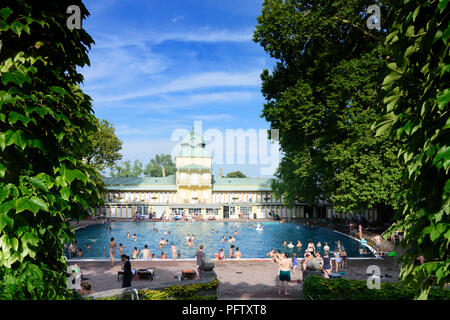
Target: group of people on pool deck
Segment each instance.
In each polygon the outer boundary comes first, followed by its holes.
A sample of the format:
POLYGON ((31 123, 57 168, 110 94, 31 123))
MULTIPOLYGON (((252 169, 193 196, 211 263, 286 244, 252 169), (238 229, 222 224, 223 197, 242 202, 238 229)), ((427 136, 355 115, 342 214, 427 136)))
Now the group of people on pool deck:
MULTIPOLYGON (((273 261, 279 265, 279 293, 281 295, 282 283, 286 281, 285 290, 285 295, 288 295, 288 285, 291 280, 290 271, 296 272, 295 271, 298 266, 300 273, 300 281, 302 281, 302 270, 320 271, 325 278, 329 278, 329 274, 331 274, 333 270, 333 264, 328 243, 325 242, 323 258, 319 251, 311 240, 309 240, 307 250, 306 248, 303 260, 294 253, 291 259, 289 253, 282 254, 280 250, 277 250, 275 254, 273 248, 266 256, 273 258, 273 261)), ((338 272, 339 267, 343 268, 347 266, 346 259, 346 255, 344 247, 337 241, 335 249, 333 253, 336 273, 338 272)))

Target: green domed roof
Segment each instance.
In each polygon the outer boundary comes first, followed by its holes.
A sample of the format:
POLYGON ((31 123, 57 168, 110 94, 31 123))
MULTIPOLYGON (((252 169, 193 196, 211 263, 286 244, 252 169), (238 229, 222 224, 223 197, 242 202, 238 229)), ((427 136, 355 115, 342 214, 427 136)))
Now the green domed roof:
POLYGON ((198 134, 193 132, 188 133, 183 139, 181 143, 181 149, 178 156, 183 157, 212 157, 208 150, 206 148, 206 144, 202 137, 198 134))

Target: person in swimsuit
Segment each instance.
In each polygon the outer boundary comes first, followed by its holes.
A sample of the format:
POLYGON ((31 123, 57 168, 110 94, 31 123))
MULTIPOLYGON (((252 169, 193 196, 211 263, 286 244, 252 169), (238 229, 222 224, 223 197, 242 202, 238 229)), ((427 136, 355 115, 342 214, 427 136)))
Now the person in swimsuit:
POLYGON ((288 248, 293 248, 294 246, 291 240, 288 245, 287 244, 288 248))
POLYGON ((177 256, 177 248, 172 242, 171 246, 172 256, 172 260, 176 260, 177 256))
POLYGON ((346 261, 347 255, 344 247, 342 247, 340 252, 340 256, 342 259, 342 268, 345 268, 347 265, 346 261))
POLYGON ((329 278, 328 274, 332 272, 332 261, 330 257, 328 252, 325 252, 324 254, 323 261, 323 265, 322 267, 324 271, 324 276, 325 278, 329 278))
POLYGON ((296 253, 293 253, 292 260, 293 267, 293 271, 295 271, 296 267, 298 266, 297 255, 296 253))
POLYGON ((241 259, 242 255, 243 254, 239 251, 239 247, 236 247, 236 252, 235 250, 234 258, 238 260, 239 259, 241 259))
POLYGON ((112 237, 109 244, 110 248, 109 250, 111 266, 112 268, 114 265, 114 259, 116 252, 116 242, 115 242, 113 237, 112 237))
POLYGON ((313 253, 317 250, 315 250, 315 246, 311 238, 310 240, 309 238, 308 243, 307 250, 312 253, 313 253))
POLYGON ((268 257, 273 258, 274 256, 274 249, 270 249, 272 250, 270 251, 265 255, 268 257))
POLYGON ((225 242, 226 240, 225 241, 225 236, 223 236, 221 240, 221 242, 225 242))
POLYGON ((375 241, 376 247, 377 256, 378 255, 380 255, 381 251, 381 241, 382 239, 380 235, 377 235, 371 240, 375 241))
POLYGON ((140 252, 139 257, 139 259, 142 255, 142 258, 147 260, 150 259, 151 255, 149 248, 148 250, 148 246, 147 243, 144 247, 144 249, 140 252))
POLYGON ((124 247, 122 243, 120 245, 119 243, 119 248, 120 256, 124 255, 124 247))
POLYGON ((192 247, 194 245, 191 239, 190 238, 186 244, 187 246, 192 247))
POLYGON ((273 260, 275 263, 279 263, 283 257, 280 250, 277 250, 273 258, 273 260))
POLYGON ((161 255, 161 259, 166 259, 166 255, 164 251, 163 251, 161 255))
POLYGON ((225 260, 225 255, 223 249, 221 249, 220 248, 219 253, 214 253, 216 259, 219 260, 225 260))
POLYGON ((330 250, 329 245, 328 247, 328 242, 325 242, 325 245, 323 249, 324 249, 324 252, 329 252, 330 250))
POLYGON ((297 245, 296 244, 297 248, 301 249, 302 248, 302 244, 300 240, 298 240, 297 245))
POLYGON ((316 246, 318 251, 320 251, 322 246, 321 242, 320 241, 316 244, 318 245, 316 246))
POLYGON ((137 249, 137 247, 135 247, 132 252, 131 254, 131 258, 134 259, 138 259, 138 255, 139 253, 137 249))
POLYGON ((288 287, 290 280, 291 282, 290 271, 293 266, 292 260, 290 259, 289 258, 289 254, 285 253, 283 258, 278 262, 279 268, 279 288, 278 292, 280 296, 281 295, 282 283, 285 282, 285 296, 289 295, 288 291, 288 287))
POLYGON ((229 259, 232 259, 234 255, 233 253, 233 249, 236 247, 233 245, 232 244, 229 250, 229 259))
POLYGON ((337 249, 334 253, 335 261, 335 272, 338 273, 339 267, 340 264, 342 259, 341 260, 340 254, 338 250, 337 249))

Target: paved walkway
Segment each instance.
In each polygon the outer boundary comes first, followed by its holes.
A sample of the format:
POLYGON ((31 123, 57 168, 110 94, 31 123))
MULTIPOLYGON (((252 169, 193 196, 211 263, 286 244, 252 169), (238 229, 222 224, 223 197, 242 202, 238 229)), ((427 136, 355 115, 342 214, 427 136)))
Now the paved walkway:
MULTIPOLYGON (((219 299, 299 299, 302 293, 301 286, 298 282, 301 273, 297 270, 291 273, 291 282, 289 288, 290 296, 278 295, 278 266, 271 261, 246 261, 232 261, 216 262, 214 270, 221 284, 219 299)), ((183 269, 195 269, 195 261, 183 261, 161 260, 159 261, 132 261, 133 268, 152 268, 156 274, 154 280, 132 280, 132 286, 143 287, 147 284, 156 285, 166 283, 180 284, 177 277, 183 269)), ((109 261, 84 262, 76 262, 90 283, 94 292, 121 288, 122 282, 117 280, 117 273, 121 268, 118 262, 111 269, 109 261)), ((367 280, 366 270, 369 265, 379 265, 383 281, 398 281, 399 268, 395 262, 395 258, 386 258, 382 260, 369 259, 361 260, 349 260, 347 268, 338 271, 346 272, 343 278, 367 280), (388 273, 392 278, 384 277, 388 273)))

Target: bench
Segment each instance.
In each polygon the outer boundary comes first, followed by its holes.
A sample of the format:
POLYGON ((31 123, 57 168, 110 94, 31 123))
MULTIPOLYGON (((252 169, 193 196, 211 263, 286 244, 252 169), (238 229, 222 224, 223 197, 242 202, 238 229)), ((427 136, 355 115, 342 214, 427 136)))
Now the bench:
POLYGON ((154 270, 150 269, 138 269, 137 274, 138 278, 141 279, 146 279, 153 280, 154 272, 154 270))
MULTIPOLYGON (((124 277, 123 276, 124 274, 124 270, 120 270, 119 272, 118 270, 118 276, 117 281, 121 280, 120 279, 120 276, 124 277)), ((130 270, 132 271, 132 275, 133 273, 135 277, 135 280, 137 280, 137 273, 135 269, 130 270)))
POLYGON ((196 275, 196 271, 192 270, 182 270, 181 275, 181 280, 188 279, 195 279, 197 274, 196 275))

